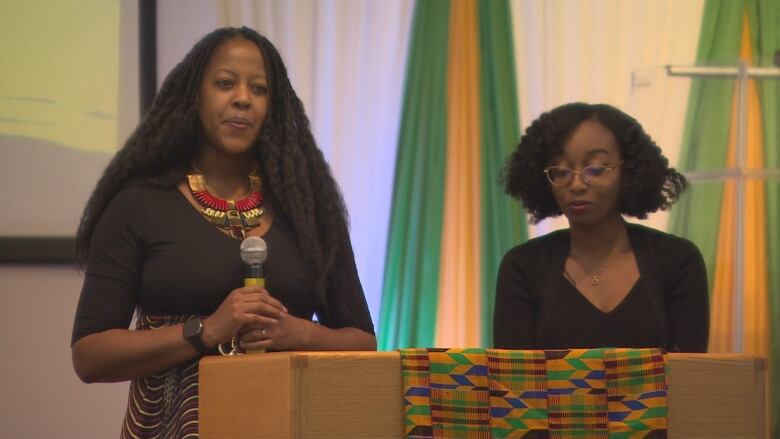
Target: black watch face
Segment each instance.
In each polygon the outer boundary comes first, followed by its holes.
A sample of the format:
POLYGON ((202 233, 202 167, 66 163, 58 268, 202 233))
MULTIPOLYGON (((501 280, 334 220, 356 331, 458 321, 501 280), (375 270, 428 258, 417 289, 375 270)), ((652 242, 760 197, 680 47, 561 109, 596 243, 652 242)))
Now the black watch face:
POLYGON ((184 325, 184 334, 185 338, 191 338, 200 334, 202 326, 201 319, 199 318, 193 318, 186 321, 184 325))

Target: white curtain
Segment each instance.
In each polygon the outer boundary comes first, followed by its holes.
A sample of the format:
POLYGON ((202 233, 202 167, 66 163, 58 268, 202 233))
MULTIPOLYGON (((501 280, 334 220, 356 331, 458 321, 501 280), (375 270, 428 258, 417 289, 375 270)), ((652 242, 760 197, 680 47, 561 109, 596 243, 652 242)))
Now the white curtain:
POLYGON ((160 76, 164 77, 200 37, 217 27, 246 25, 255 29, 274 43, 284 60, 294 88, 305 105, 318 145, 323 151, 342 190, 351 218, 351 236, 358 269, 375 325, 378 319, 394 173, 395 155, 403 93, 407 44, 414 4, 413 0, 373 1, 365 0, 165 0, 158 3, 158 51, 160 55, 160 76))
MULTIPOLYGON (((512 7, 521 125, 524 129, 543 112, 561 104, 577 101, 606 103, 617 107, 637 118, 662 149, 673 165, 677 164, 688 96, 689 80, 667 77, 664 65, 690 65, 694 64, 704 0, 514 0, 512 7)), ((543 221, 530 231, 532 236, 567 226, 564 218, 543 221)), ((641 222, 655 228, 666 229, 667 213, 658 213, 641 222)))
MULTIPOLYGON (((378 318, 394 172, 396 146, 404 84, 405 64, 414 0, 167 0, 158 2, 158 64, 161 79, 199 38, 216 27, 245 25, 255 28, 275 43, 285 61, 294 87, 306 106, 318 144, 324 152, 343 191, 351 217, 351 234, 359 271, 375 323, 378 318)), ((668 64, 688 65, 694 62, 704 0, 513 0, 512 13, 521 122, 523 128, 545 110, 570 101, 605 102, 636 116, 674 164, 677 160, 688 92, 688 80, 668 78, 661 67, 668 64)), ((566 225, 565 219, 545 221, 531 230, 532 236, 566 225)), ((652 215, 645 223, 664 230, 666 214, 652 215)))

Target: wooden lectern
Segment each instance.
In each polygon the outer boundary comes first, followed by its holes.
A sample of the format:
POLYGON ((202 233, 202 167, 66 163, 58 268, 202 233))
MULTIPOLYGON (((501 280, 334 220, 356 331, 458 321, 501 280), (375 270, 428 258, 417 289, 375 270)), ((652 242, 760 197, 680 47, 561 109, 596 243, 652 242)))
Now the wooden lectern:
MULTIPOLYGON (((205 358, 200 362, 200 439, 307 438, 402 438, 404 434, 400 356, 399 352, 286 352, 205 358)), ((668 354, 668 407, 669 437, 682 438, 768 438, 767 393, 767 361, 762 358, 744 354, 668 354)))

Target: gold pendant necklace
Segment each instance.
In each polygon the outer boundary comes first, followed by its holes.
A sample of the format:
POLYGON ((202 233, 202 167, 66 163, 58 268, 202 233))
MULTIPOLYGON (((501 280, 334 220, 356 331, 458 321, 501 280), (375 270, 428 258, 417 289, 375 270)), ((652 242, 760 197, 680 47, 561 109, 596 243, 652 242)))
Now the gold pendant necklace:
POLYGON ((621 241, 622 233, 617 239, 610 251, 604 259, 596 272, 592 272, 586 268, 584 264, 581 263, 583 269, 591 278, 591 285, 598 288, 600 285, 600 276, 609 264, 611 262, 610 259, 612 255, 618 247, 621 241))

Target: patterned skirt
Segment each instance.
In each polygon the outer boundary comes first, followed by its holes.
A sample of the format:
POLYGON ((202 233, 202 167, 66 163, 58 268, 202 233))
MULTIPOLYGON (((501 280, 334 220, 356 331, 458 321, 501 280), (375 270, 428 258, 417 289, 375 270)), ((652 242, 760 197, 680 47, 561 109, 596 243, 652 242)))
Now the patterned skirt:
MULTIPOLYGON (((148 438, 169 439, 198 438, 198 362, 200 358, 196 358, 159 374, 131 380, 127 409, 121 433, 121 439, 144 439, 148 438)), ((138 318, 136 330, 152 330, 184 322, 192 316, 163 316, 143 315, 138 318)))

